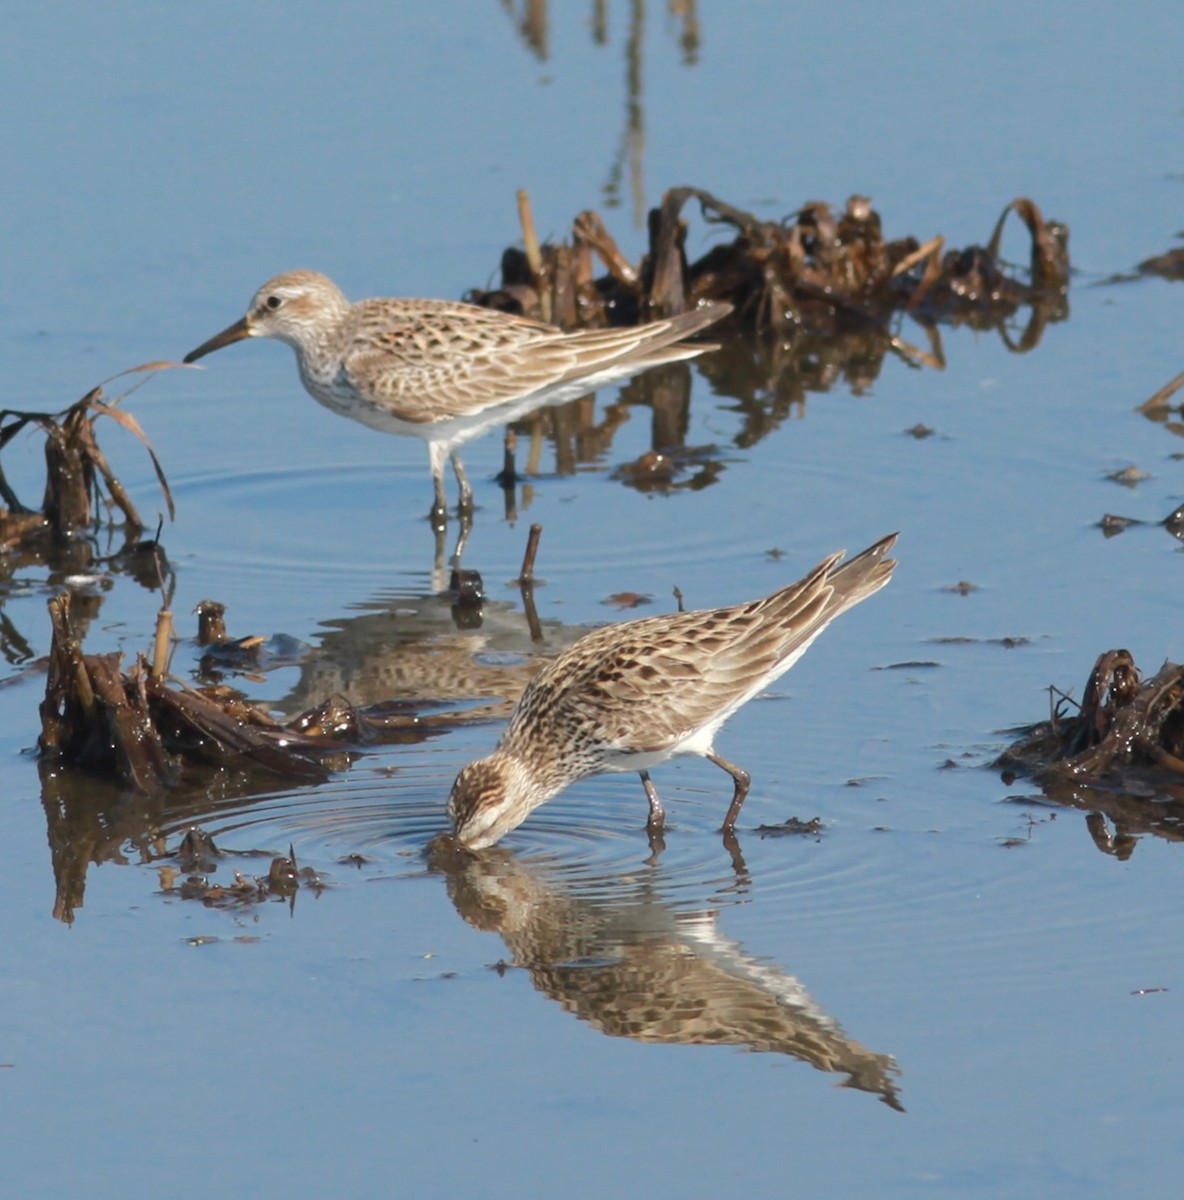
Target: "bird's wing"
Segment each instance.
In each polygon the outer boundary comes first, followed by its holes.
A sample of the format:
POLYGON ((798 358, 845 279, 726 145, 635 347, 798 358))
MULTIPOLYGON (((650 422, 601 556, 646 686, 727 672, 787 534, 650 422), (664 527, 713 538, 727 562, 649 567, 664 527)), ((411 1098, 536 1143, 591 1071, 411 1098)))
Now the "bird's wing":
POLYGON ((466 415, 519 398, 560 378, 570 365, 572 353, 562 347, 562 335, 551 326, 468 305, 426 301, 373 301, 357 305, 355 329, 343 356, 343 369, 350 383, 362 394, 387 405, 397 416, 409 421, 432 421, 466 415))
POLYGON ((787 669, 836 616, 885 586, 897 564, 886 557, 897 537, 890 535, 839 566, 842 551, 825 558, 801 580, 759 600, 725 608, 653 617, 603 628, 586 635, 541 669, 524 693, 511 718, 505 740, 512 743, 528 730, 553 736, 559 742, 586 740, 621 751, 658 752, 674 747, 696 730, 717 723, 787 669))
POLYGON ((769 599, 729 608, 646 619, 630 624, 623 638, 621 626, 609 626, 586 637, 543 669, 532 682, 514 714, 507 736, 528 725, 549 724, 566 738, 581 730, 594 730, 598 744, 638 752, 659 752, 674 746, 698 728, 709 725, 762 687, 779 662, 819 632, 830 589, 821 578, 800 596, 795 615, 782 614, 776 623, 768 621, 763 610, 769 599))
POLYGON ((439 420, 462 416, 524 398, 545 389, 619 369, 621 373, 700 352, 703 347, 671 349, 672 344, 718 319, 731 309, 722 303, 649 325, 565 333, 550 325, 474 306, 443 301, 376 300, 354 305, 355 328, 344 354, 344 372, 357 390, 389 405, 397 415, 408 421, 439 420))

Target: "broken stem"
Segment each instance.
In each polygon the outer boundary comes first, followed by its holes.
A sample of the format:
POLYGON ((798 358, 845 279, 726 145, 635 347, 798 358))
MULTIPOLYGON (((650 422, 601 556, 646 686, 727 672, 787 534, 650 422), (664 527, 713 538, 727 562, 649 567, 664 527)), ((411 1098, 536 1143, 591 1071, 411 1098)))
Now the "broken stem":
POLYGON ((160 681, 167 675, 173 632, 172 612, 165 607, 158 611, 154 643, 151 677, 154 681, 160 681))
POLYGON ((521 571, 518 581, 523 587, 535 583, 534 568, 535 560, 543 526, 535 522, 530 528, 521 571))
POLYGON ((517 198, 520 223, 522 228, 525 253, 539 299, 542 320, 549 323, 552 319, 552 299, 544 278, 544 264, 528 192, 524 189, 518 189, 517 198))

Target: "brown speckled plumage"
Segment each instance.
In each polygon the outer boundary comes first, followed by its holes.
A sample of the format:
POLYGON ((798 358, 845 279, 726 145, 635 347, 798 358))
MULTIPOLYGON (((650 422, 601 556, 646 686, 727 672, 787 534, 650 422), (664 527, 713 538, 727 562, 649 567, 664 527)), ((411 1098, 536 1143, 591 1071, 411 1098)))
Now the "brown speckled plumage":
POLYGON ((748 774, 714 753, 714 735, 728 717, 790 667, 832 619, 886 585, 896 564, 886 556, 897 538, 892 534, 840 566, 843 552, 829 556, 802 580, 762 599, 731 607, 646 618, 593 631, 541 669, 524 692, 494 753, 463 768, 454 784, 448 806, 458 841, 475 850, 492 844, 523 821, 533 809, 579 778, 604 771, 639 771, 650 802, 650 831, 660 831, 664 814, 647 770, 678 754, 702 754, 731 774, 736 787, 724 824, 725 833, 731 831, 748 788, 748 774))
POLYGON ((728 314, 730 305, 715 302, 674 318, 634 327, 566 332, 544 323, 462 303, 439 300, 377 298, 351 304, 331 280, 316 272, 300 270, 278 275, 258 289, 246 316, 191 352, 183 361, 191 362, 230 343, 254 336, 276 338, 294 347, 303 384, 314 398, 333 411, 385 432, 422 437, 428 444, 436 496, 433 514, 444 516, 443 462, 450 457, 458 479, 462 509, 471 508, 472 495, 456 449, 491 426, 513 420, 542 405, 561 402, 659 364, 693 357, 710 347, 682 341, 728 314))

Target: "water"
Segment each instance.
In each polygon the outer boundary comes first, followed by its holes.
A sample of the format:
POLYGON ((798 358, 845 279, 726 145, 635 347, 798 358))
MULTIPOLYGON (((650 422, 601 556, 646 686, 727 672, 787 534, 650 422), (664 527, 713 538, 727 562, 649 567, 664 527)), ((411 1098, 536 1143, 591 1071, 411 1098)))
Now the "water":
MULTIPOLYGON (((542 443, 538 475, 504 519, 496 434, 465 451, 480 508, 467 555, 491 595, 480 630, 458 630, 438 592, 424 448, 335 419, 301 393, 287 348, 254 342, 157 378, 128 401, 166 466, 179 509, 163 540, 179 576, 174 611, 187 638, 198 599, 225 601, 232 633, 287 634, 314 647, 310 661, 238 683, 288 713, 346 686, 367 701, 408 693, 490 719, 382 744, 324 785, 243 795, 236 781, 150 803, 40 775, 34 756, 50 572, 13 562, 3 612, 16 634, 0 698, 7 953, 0 1077, 8 1145, 0 1166, 5 1195, 127 1195, 179 1178, 225 1189, 352 1195, 396 1186, 423 1194, 719 1194, 1085 1196, 1168 1193, 1181 1168, 1172 1048, 1179 1037, 1175 844, 1145 836, 1125 863, 1097 852, 1081 813, 1043 806, 987 769, 1013 725, 1044 715, 1048 683, 1079 691, 1097 652, 1125 645, 1147 671, 1184 654, 1178 616, 1179 543, 1152 525, 1106 540, 1095 524, 1106 511, 1158 521, 1181 502, 1179 439, 1132 410, 1179 369, 1179 290, 1161 281, 1106 282, 1175 242, 1179 221, 1179 95, 1174 10, 1097 5, 1045 14, 1018 7, 787 12, 781 5, 700 5, 698 56, 688 63, 675 16, 652 4, 639 25, 640 91, 628 92, 629 25, 643 6, 612 6, 603 46, 591 37, 592 7, 551 12, 549 57, 535 55, 504 5, 354 6, 340 19, 303 4, 151 12, 120 5, 10 15, 3 51, 7 212, 2 335, 11 407, 57 409, 125 366, 181 355, 238 316, 262 279, 297 265, 327 270, 349 294, 457 295, 488 280, 515 233, 514 189, 529 188, 545 235, 594 206, 631 256, 645 244, 634 213, 686 181, 766 216, 864 191, 895 235, 984 243, 1005 203, 1026 194, 1072 229, 1072 315, 1021 356, 994 335, 944 329, 944 372, 886 360, 866 387, 806 392, 804 405, 738 401, 712 362, 695 369, 684 438, 711 485, 648 495, 612 477, 650 447, 654 414, 633 389, 598 396, 589 434, 542 443), (531 521, 544 525, 536 600, 548 650, 622 613, 608 598, 634 591, 649 612, 749 599, 796 577, 825 554, 902 530, 893 584, 835 625, 789 675, 730 722, 719 749, 753 773, 736 864, 715 834, 731 785, 712 764, 691 760, 655 772, 673 824, 656 865, 641 831, 645 799, 635 777, 599 777, 568 790, 508 839, 491 877, 463 877, 424 861, 456 768, 497 740, 499 698, 532 648, 515 578, 531 521), (210 906, 180 894, 174 857, 182 830, 197 819, 225 852, 210 881, 260 873, 290 845, 325 886, 282 898, 210 906), (698 1045, 684 1004, 730 1008, 728 1044, 698 1045), (75 853, 70 925, 53 917, 64 853, 75 853), (820 836, 760 837, 788 817, 822 818, 820 836), (1104 476, 1132 462, 1151 478, 1129 491, 1104 476), (763 1013, 760 1038, 736 1013, 763 1013)), ((120 575, 97 579, 87 650, 146 648, 158 597, 120 575)), ((146 517, 162 506, 143 450, 113 430, 103 442, 146 517)), ((9 478, 35 497, 40 442, 28 435, 4 450, 9 478)), ((720 236, 692 217, 692 255, 720 236)), ((1018 223, 1005 247, 1027 257, 1018 223)))

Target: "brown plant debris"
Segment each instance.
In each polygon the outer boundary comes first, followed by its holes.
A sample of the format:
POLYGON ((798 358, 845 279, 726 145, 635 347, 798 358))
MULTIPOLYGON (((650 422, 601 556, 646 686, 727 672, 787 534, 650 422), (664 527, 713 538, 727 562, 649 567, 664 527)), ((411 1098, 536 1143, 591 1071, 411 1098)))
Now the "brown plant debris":
MULTIPOLYGON (((1034 314, 1020 346, 1034 344, 1047 321, 1064 318, 1069 275, 1068 229, 1059 222, 1045 220, 1035 202, 1021 197, 1005 207, 986 246, 945 250, 944 238, 884 240, 880 217, 867 198, 853 195, 839 215, 824 201, 811 201, 784 220, 763 220, 696 187, 671 188, 649 216, 649 251, 636 267, 627 260, 596 212, 584 212, 575 218, 570 243, 538 245, 527 198, 520 196, 520 213, 527 249, 509 248, 503 255, 501 288, 469 293, 475 302, 549 320, 564 327, 620 324, 680 313, 709 298, 729 301, 740 323, 784 338, 794 333, 831 334, 856 326, 884 327, 893 314, 906 310, 923 323, 968 323, 981 328, 999 328, 1023 306, 1031 306, 1034 314), (682 210, 694 199, 707 222, 732 229, 734 236, 691 263, 686 254, 688 226, 682 210), (1027 280, 1018 279, 999 256, 1005 218, 1014 211, 1027 227, 1031 241, 1027 280), (596 259, 603 265, 604 274, 595 275, 596 259)), ((941 366, 940 358, 914 349, 911 358, 941 366)))
POLYGON ((1174 537, 1184 541, 1184 504, 1178 506, 1165 517, 1156 522, 1107 513, 1097 523, 1106 537, 1113 537, 1133 526, 1150 525, 1157 525, 1163 528, 1174 537))
POLYGON ((1161 254, 1153 256, 1139 263, 1136 269, 1140 275, 1149 276, 1157 276, 1169 281, 1184 280, 1184 248, 1177 247, 1161 254))
POLYGON ((196 825, 185 832, 177 849, 171 856, 176 864, 160 866, 161 890, 185 900, 198 900, 207 907, 243 909, 271 900, 282 900, 292 904, 298 891, 303 887, 319 895, 327 886, 326 880, 314 868, 298 866, 294 849, 290 846, 288 854, 275 856, 263 851, 224 852, 214 844, 208 833, 196 825), (216 872, 221 861, 233 855, 237 857, 271 857, 267 873, 263 875, 247 875, 235 868, 232 882, 212 881, 208 876, 216 872))
MULTIPOLYGON (((358 707, 336 694, 285 722, 278 721, 239 692, 217 682, 194 688, 168 675, 168 649, 172 639, 171 612, 160 610, 152 660, 139 654, 130 671, 123 671, 121 653, 85 655, 71 619, 72 594, 63 593, 48 600, 52 632, 45 696, 40 706, 41 728, 38 747, 44 762, 79 767, 108 777, 129 791, 151 795, 182 781, 190 768, 252 767, 272 775, 307 782, 320 782, 367 744, 479 721, 482 715, 471 710, 430 712, 436 702, 388 700, 358 707)), ((202 606, 207 628, 225 637, 224 607, 208 600, 202 606)), ((260 640, 248 638, 220 643, 234 647, 260 640)))
POLYGON ((318 895, 327 887, 324 878, 311 868, 297 864, 295 849, 289 846, 288 853, 273 857, 261 851, 222 852, 204 829, 194 826, 187 830, 174 854, 175 865, 161 865, 161 892, 180 896, 181 900, 198 900, 208 908, 248 908, 269 900, 284 900, 293 905, 300 888, 308 888, 318 895), (223 859, 229 858, 231 853, 239 857, 271 857, 267 875, 245 875, 239 870, 233 870, 234 880, 228 883, 209 879, 223 859))
POLYGON ((49 607, 53 630, 45 697, 41 705, 40 752, 44 758, 113 776, 121 786, 136 792, 155 792, 178 781, 185 766, 200 763, 220 765, 245 758, 274 774, 308 780, 326 778, 328 771, 317 754, 340 749, 340 744, 295 728, 308 714, 285 726, 237 698, 211 690, 172 686, 165 675, 140 655, 130 672, 123 673, 121 653, 85 655, 70 622, 70 594, 51 597, 49 607))
MULTIPOLYGON (((71 538, 96 524, 98 511, 103 504, 121 513, 125 526, 135 537, 145 528, 133 503, 98 444, 95 430, 98 419, 107 417, 142 441, 152 462, 171 519, 174 515, 174 502, 163 470, 139 423, 131 414, 115 407, 128 393, 107 402, 100 384, 60 414, 0 410, 0 452, 24 429, 37 426, 45 433, 46 481, 41 510, 37 513, 22 505, 0 469, 0 498, 8 510, 0 513, 0 545, 8 547, 29 542, 47 533, 60 542, 71 538)), ((151 373, 177 365, 160 362, 145 364, 122 374, 151 373)))
POLYGON ((1060 693, 1049 720, 1024 730, 1020 738, 994 763, 1000 769, 1030 774, 1054 799, 1062 788, 1103 787, 1109 790, 1163 795, 1163 789, 1171 790, 1173 799, 1184 799, 1184 667, 1167 661, 1152 679, 1143 680, 1128 650, 1114 649, 1099 656, 1090 674, 1080 706, 1060 693))

